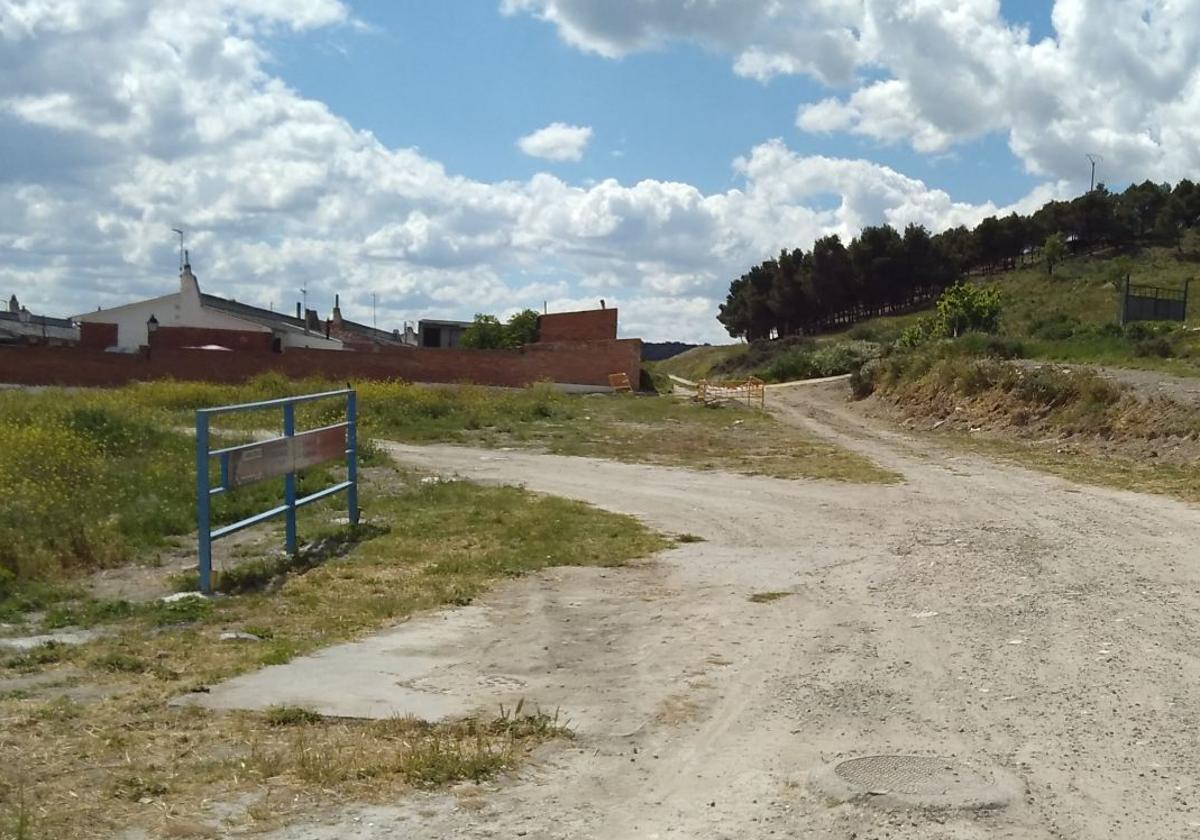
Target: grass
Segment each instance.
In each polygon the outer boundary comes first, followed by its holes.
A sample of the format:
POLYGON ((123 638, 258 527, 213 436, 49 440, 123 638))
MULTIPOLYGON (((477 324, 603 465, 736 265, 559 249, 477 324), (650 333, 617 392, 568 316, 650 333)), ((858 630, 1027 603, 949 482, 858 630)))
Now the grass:
MULTIPOLYGON (((244 386, 158 382, 111 390, 9 390, 0 397, 0 541, 0 622, 34 609, 54 611, 63 594, 60 583, 97 569, 120 566, 171 546, 172 539, 194 528, 194 443, 186 432, 195 408, 329 389, 331 383, 263 376, 244 386)), ((815 440, 764 415, 746 410, 705 408, 669 398, 621 396, 566 396, 546 386, 510 391, 471 387, 431 388, 396 382, 366 382, 358 384, 363 441, 375 436, 416 443, 442 441, 490 446, 524 446, 556 453, 786 477, 825 478, 852 481, 885 481, 893 478, 860 457, 815 440)), ((214 498, 213 524, 224 524, 269 507, 280 498, 282 481, 275 479, 214 498)), ((237 441, 279 419, 272 413, 224 416, 213 431, 222 440, 237 441)), ((299 429, 337 422, 343 407, 337 400, 303 405, 297 411, 299 429)), ((226 590, 258 587, 279 569, 246 567, 225 578, 226 590)), ((332 482, 333 468, 318 468, 299 474, 300 494, 332 482)), ((377 463, 381 457, 367 442, 360 450, 363 464, 377 463)))
POLYGON ((1196 465, 1197 442, 1200 438, 1200 414, 1194 408, 1160 397, 1140 399, 1131 392, 1091 372, 1048 367, 1025 369, 991 358, 981 358, 964 351, 973 341, 962 340, 887 357, 870 372, 871 386, 910 417, 937 420, 955 443, 1085 483, 1167 495, 1191 502, 1200 502, 1200 470, 1196 465), (961 434, 967 427, 975 434, 961 434))
POLYGON ((581 408, 585 413, 569 420, 549 420, 506 431, 482 430, 464 437, 464 442, 493 446, 534 447, 554 454, 609 458, 629 462, 719 470, 780 478, 805 478, 888 484, 899 479, 861 456, 812 437, 761 412, 737 408, 708 408, 676 400, 626 397, 584 399, 581 408))
POLYGON ((1056 475, 1083 484, 1167 496, 1194 504, 1200 504, 1200 470, 1188 465, 1108 456, 1098 457, 1061 442, 1039 445, 1027 440, 1017 440, 956 433, 949 436, 956 445, 1022 466, 1056 475))
POLYGON ((413 720, 357 721, 326 719, 303 709, 278 708, 262 713, 220 713, 166 705, 169 699, 271 661, 280 661, 377 630, 424 609, 470 602, 497 581, 556 565, 622 565, 672 544, 628 517, 510 487, 484 487, 456 481, 422 484, 413 477, 399 477, 399 487, 366 500, 372 521, 387 524, 318 566, 290 571, 278 591, 252 590, 207 601, 184 600, 169 606, 93 609, 106 635, 80 647, 53 646, 50 655, 3 663, 5 670, 39 670, 90 687, 77 701, 57 697, 52 689, 0 697, 0 755, 0 826, 25 818, 34 836, 76 839, 111 836, 129 824, 166 836, 211 821, 206 802, 246 802, 214 833, 276 826, 293 811, 344 800, 382 801, 408 786, 487 778, 513 765, 536 743, 567 734, 557 717, 521 707, 484 719, 432 725, 413 720), (240 631, 257 634, 262 641, 219 642, 221 632, 240 631))
POLYGON ((652 369, 658 373, 677 376, 694 381, 712 376, 715 368, 719 365, 726 365, 748 351, 749 345, 742 343, 735 344, 706 346, 693 348, 671 358, 653 364, 652 369))

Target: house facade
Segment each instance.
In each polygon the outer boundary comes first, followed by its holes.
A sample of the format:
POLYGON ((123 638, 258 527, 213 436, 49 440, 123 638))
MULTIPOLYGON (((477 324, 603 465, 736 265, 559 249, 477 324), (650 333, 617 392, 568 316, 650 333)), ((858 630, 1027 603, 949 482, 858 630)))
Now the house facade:
POLYGON ((232 349, 282 352, 294 348, 343 350, 343 342, 327 335, 318 322, 314 326, 315 312, 297 318, 203 293, 189 263, 185 263, 180 276, 179 290, 175 293, 74 316, 80 327, 81 344, 116 352, 133 352, 151 345, 151 334, 156 345, 213 349, 232 349))

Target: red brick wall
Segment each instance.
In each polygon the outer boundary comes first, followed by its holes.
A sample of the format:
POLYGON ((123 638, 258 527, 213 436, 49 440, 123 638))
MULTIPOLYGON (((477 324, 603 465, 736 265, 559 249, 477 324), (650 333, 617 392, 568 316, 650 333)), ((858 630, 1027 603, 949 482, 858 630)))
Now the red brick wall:
POLYGON ((80 327, 80 346, 100 350, 117 345, 118 340, 118 326, 114 324, 86 322, 81 322, 80 327))
POLYGON ((640 339, 563 343, 538 343, 513 352, 452 349, 382 349, 376 353, 292 349, 283 353, 229 352, 158 348, 143 354, 111 354, 88 348, 25 347, 0 349, 0 383, 39 385, 118 386, 135 380, 174 379, 236 383, 274 370, 292 378, 319 377, 340 381, 359 379, 400 379, 417 382, 448 383, 470 382, 482 385, 521 387, 544 379, 560 383, 608 386, 608 374, 625 372, 634 383, 638 381, 641 356, 640 339))
POLYGON ((160 326, 151 337, 150 345, 153 350, 217 345, 239 351, 258 352, 271 352, 273 335, 268 332, 187 327, 164 327, 160 326))
POLYGON ((585 311, 547 314, 539 316, 539 342, 615 340, 617 336, 618 309, 599 309, 585 311))

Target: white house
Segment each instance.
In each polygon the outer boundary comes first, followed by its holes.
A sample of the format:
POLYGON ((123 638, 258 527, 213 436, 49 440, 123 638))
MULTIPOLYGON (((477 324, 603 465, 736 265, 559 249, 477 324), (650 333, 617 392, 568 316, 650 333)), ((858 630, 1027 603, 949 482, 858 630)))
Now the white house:
MULTIPOLYGON (((115 307, 81 314, 72 319, 83 324, 116 325, 116 344, 108 349, 121 352, 132 352, 148 344, 151 329, 181 327, 197 330, 228 331, 262 334, 270 334, 272 350, 281 351, 291 348, 343 350, 343 342, 335 338, 327 338, 316 319, 315 313, 306 313, 305 319, 291 317, 280 313, 201 293, 189 263, 185 263, 180 276, 179 292, 115 307)), ((219 343, 219 333, 214 333, 218 338, 203 344, 219 343)))

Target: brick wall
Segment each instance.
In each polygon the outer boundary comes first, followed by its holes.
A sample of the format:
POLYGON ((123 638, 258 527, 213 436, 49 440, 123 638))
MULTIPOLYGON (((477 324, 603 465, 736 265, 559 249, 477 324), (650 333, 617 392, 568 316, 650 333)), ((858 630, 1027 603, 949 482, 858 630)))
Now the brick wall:
POLYGON ((116 345, 118 341, 118 328, 116 324, 84 322, 80 324, 80 346, 88 348, 102 350, 116 345))
POLYGON ((93 348, 12 347, 0 349, 0 383, 39 385, 91 386, 119 386, 134 380, 172 379, 237 383, 272 370, 293 378, 318 377, 340 381, 360 379, 401 379, 414 382, 451 383, 470 382, 482 385, 521 387, 544 379, 565 384, 608 386, 608 374, 624 372, 636 383, 640 373, 641 345, 640 339, 602 341, 541 343, 510 351, 447 349, 384 349, 371 353, 292 349, 283 353, 227 352, 155 347, 152 351, 135 354, 106 353, 93 348))
POLYGON ((159 327, 151 337, 150 344, 152 350, 205 346, 212 345, 226 347, 232 350, 263 353, 272 351, 273 335, 269 332, 188 327, 159 327))
POLYGON ((583 311, 547 314, 539 316, 539 342, 613 340, 617 339, 618 309, 598 309, 583 311))

